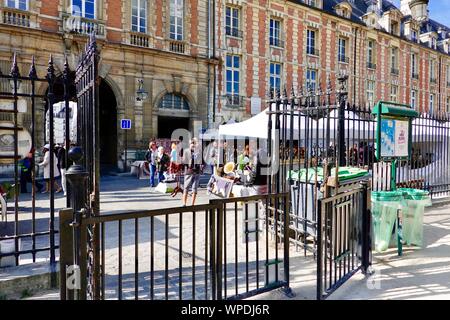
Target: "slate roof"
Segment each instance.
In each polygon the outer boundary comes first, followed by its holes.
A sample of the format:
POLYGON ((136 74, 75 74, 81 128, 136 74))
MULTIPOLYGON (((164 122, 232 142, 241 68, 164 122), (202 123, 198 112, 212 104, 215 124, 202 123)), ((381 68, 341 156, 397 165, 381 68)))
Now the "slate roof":
MULTIPOLYGON (((330 13, 335 14, 335 10, 334 7, 339 3, 345 2, 349 3, 352 7, 352 14, 350 18, 352 21, 360 23, 362 22, 362 17, 371 10, 370 6, 372 2, 374 3, 377 1, 365 0, 323 0, 323 10, 330 13)), ((421 29, 421 33, 425 33, 433 31, 440 35, 438 41, 450 38, 450 28, 430 18, 427 22, 422 24, 421 29), (438 33, 440 29, 446 31, 442 33, 438 33)), ((401 10, 389 0, 382 0, 382 10, 381 14, 391 9, 401 10)), ((296 3, 298 3, 305 5, 305 0, 289 0, 296 3)), ((412 17, 408 15, 408 16, 403 17, 402 22, 408 21, 412 17)))

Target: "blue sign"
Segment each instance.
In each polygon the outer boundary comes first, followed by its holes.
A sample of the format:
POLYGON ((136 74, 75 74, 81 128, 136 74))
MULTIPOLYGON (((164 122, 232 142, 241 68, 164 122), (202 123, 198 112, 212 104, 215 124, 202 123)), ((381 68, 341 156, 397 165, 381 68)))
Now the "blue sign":
POLYGON ((121 129, 130 130, 131 128, 131 120, 129 119, 122 119, 121 122, 121 129))

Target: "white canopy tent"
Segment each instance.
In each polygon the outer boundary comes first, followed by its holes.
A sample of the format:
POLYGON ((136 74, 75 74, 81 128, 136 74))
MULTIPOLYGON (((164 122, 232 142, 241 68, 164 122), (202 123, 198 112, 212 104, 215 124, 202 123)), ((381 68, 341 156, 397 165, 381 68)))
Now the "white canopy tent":
MULTIPOLYGON (((372 121, 368 121, 360 118, 355 112, 345 110, 345 134, 346 138, 363 140, 368 139, 372 139, 375 137, 376 127, 376 123, 372 121)), ((338 110, 333 110, 330 114, 329 119, 329 123, 330 135, 332 139, 337 134, 338 124, 338 110)), ((325 129, 328 125, 328 117, 324 117, 318 121, 319 133, 319 137, 322 138, 326 133, 325 129)))
MULTIPOLYGON (((267 139, 269 116, 267 113, 269 109, 268 108, 255 116, 243 122, 223 125, 219 126, 219 136, 224 137, 243 137, 267 139)), ((306 117, 298 112, 295 112, 294 119, 293 133, 294 137, 297 137, 304 132, 306 126, 306 117), (300 126, 298 118, 300 116, 301 117, 300 126), (302 128, 303 132, 300 132, 299 127, 302 128)), ((310 119, 308 127, 313 129, 317 127, 317 121, 310 119)), ((273 125, 272 136, 275 137, 275 115, 272 115, 272 121, 273 125)), ((290 129, 290 114, 286 118, 287 125, 285 129, 290 129)), ((284 123, 280 123, 281 130, 284 123)), ((280 121, 282 122, 282 117, 280 117, 280 121)))

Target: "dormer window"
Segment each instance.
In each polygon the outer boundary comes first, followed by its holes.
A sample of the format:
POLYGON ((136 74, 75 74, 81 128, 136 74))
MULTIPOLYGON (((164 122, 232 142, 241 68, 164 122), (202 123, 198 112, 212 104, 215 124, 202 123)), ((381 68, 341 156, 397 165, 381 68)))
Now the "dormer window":
POLYGON ((392 21, 390 25, 390 30, 391 34, 398 35, 399 35, 399 23, 396 21, 392 21))
POLYGON ((411 33, 411 41, 416 42, 418 42, 418 32, 416 30, 412 30, 411 33))
POLYGON ((430 42, 430 46, 432 49, 436 49, 437 47, 437 43, 436 38, 432 37, 431 36, 430 42))
POLYGON ((350 5, 346 3, 342 3, 335 6, 335 10, 337 14, 345 18, 349 18, 351 17, 352 9, 350 5))

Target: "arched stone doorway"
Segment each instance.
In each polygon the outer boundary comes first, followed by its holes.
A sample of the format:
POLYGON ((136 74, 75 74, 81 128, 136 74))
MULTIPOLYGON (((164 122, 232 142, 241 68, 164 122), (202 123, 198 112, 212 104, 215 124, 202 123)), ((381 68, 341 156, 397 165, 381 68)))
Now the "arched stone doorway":
POLYGON ((188 101, 186 97, 180 94, 172 93, 166 93, 161 99, 158 105, 158 138, 166 139, 171 138, 173 132, 177 129, 184 129, 189 130, 190 124, 190 106, 188 101))
POLYGON ((117 101, 113 90, 106 80, 101 79, 99 90, 99 130, 100 140, 99 144, 100 150, 100 160, 102 175, 111 171, 116 171, 117 167, 117 101))

